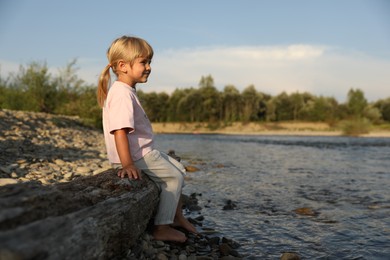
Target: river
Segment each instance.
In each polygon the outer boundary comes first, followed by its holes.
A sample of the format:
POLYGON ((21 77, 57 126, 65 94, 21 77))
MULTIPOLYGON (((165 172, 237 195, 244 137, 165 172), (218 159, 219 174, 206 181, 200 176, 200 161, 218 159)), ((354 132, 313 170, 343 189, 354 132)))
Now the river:
POLYGON ((200 213, 205 217, 204 226, 215 228, 219 233, 240 243, 239 252, 247 259, 279 259, 283 252, 295 252, 305 259, 390 259, 390 138, 319 137, 285 136, 202 135, 193 135, 157 134, 155 141, 158 149, 166 152, 172 148, 181 157, 183 164, 197 166, 201 171, 187 174, 189 178, 183 192, 187 194, 196 192, 202 209, 200 213), (236 207, 232 210, 222 209, 229 199, 236 207))

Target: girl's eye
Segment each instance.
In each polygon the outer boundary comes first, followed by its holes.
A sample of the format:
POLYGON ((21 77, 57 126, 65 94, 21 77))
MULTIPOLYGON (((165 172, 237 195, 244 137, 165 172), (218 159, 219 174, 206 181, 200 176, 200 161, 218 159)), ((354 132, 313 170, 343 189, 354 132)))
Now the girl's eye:
POLYGON ((151 60, 145 59, 146 60, 141 60, 140 62, 141 64, 145 64, 146 66, 146 64, 150 65, 151 64, 151 60))

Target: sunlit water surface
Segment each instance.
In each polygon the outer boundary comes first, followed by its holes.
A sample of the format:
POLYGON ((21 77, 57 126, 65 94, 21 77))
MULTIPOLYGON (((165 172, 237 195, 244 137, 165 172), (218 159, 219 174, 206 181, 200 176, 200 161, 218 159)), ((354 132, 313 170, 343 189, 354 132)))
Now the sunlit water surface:
POLYGON ((216 229, 219 233, 240 243, 239 252, 247 259, 279 259, 283 252, 296 252, 304 259, 390 259, 390 138, 309 137, 273 136, 189 135, 156 135, 157 148, 163 151, 173 150, 181 157, 184 164, 197 166, 201 171, 187 174, 191 178, 184 189, 184 193, 189 194, 195 192, 203 195, 199 198, 202 209, 200 213, 205 217, 204 225, 216 229), (231 200, 238 206, 233 210, 222 210, 227 200, 231 200), (300 208, 308 208, 315 214, 303 215, 294 212, 300 208))

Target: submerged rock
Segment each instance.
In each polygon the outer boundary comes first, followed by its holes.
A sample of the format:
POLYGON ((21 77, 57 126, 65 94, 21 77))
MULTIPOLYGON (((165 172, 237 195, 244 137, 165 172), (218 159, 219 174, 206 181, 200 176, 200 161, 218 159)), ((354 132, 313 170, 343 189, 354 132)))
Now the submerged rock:
POLYGON ((305 207, 301 207, 303 208, 298 208, 294 210, 295 213, 299 215, 312 216, 317 216, 318 214, 319 213, 315 211, 311 208, 305 207))
POLYGON ((283 253, 280 259, 281 260, 299 260, 301 259, 299 255, 295 253, 291 252, 286 252, 284 253, 283 253))
POLYGON ((227 200, 225 206, 224 204, 223 210, 233 210, 237 208, 237 205, 231 200, 227 200))
POLYGON ((195 172, 200 171, 200 169, 194 166, 188 165, 186 166, 185 167, 186 171, 189 172, 195 172))

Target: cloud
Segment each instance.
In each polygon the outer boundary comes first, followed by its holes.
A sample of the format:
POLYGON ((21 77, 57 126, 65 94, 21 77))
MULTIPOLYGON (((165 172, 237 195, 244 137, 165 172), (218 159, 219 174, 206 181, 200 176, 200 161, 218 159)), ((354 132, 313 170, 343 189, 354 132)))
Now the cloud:
POLYGON ((3 79, 6 79, 10 74, 15 73, 18 71, 21 64, 14 62, 6 60, 0 60, 0 74, 3 79))
POLYGON ((306 91, 315 95, 334 96, 340 101, 344 101, 350 88, 361 88, 369 100, 374 101, 384 97, 390 97, 390 77, 388 71, 390 71, 390 61, 377 58, 362 54, 328 46, 302 45, 276 46, 250 46, 228 47, 214 47, 190 49, 168 50, 156 54, 153 63, 153 72, 146 91, 150 90, 159 92, 164 90, 169 92, 179 87, 197 86, 201 76, 212 75, 216 85, 221 91, 225 85, 235 85, 240 91, 252 84, 260 91, 273 95, 276 95, 284 91, 288 93, 297 91, 302 92, 306 91))

